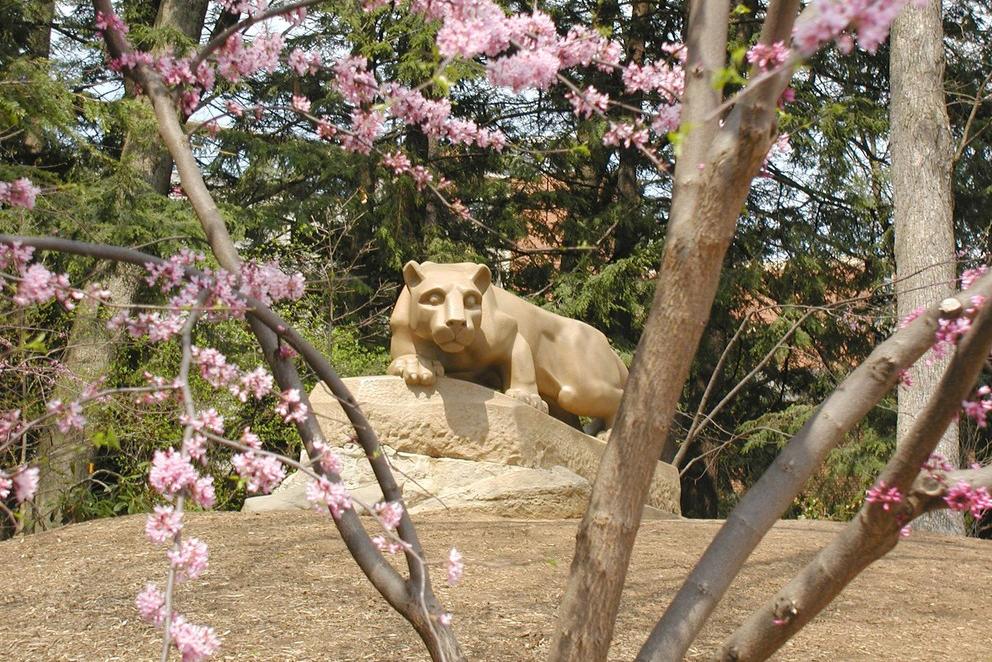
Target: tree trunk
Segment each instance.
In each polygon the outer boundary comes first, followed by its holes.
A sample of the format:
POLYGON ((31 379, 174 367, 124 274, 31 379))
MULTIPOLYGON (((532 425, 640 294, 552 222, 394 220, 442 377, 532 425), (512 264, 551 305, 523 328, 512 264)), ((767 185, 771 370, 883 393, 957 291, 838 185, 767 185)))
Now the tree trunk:
MULTIPOLYGON (((952 188, 953 148, 943 88, 945 66, 941 9, 940 3, 929 3, 923 8, 907 7, 894 22, 891 33, 890 78, 891 92, 891 147, 894 208, 897 307, 900 320, 921 306, 928 306, 950 295, 955 289, 955 246, 953 228, 953 197, 952 188)), ((910 388, 900 388, 898 395, 897 444, 901 444, 939 382, 947 361, 919 362, 910 372, 913 383, 910 388)), ((949 509, 925 514, 915 525, 920 529, 964 535, 962 515, 949 509)), ((938 449, 956 468, 959 463, 958 426, 950 425, 938 445, 938 449)))
MULTIPOLYGON (((71 430, 63 434, 53 425, 40 443, 39 454, 40 468, 39 487, 30 528, 35 531, 61 526, 65 519, 65 499, 70 491, 89 477, 89 466, 93 450, 85 431, 71 430)), ((83 300, 76 309, 66 351, 62 361, 66 371, 56 384, 53 397, 67 403, 77 399, 84 384, 106 374, 114 356, 115 339, 98 316, 99 310, 90 300, 83 300)), ((165 195, 169 192, 173 161, 156 133, 144 135, 135 130, 125 138, 122 156, 156 192, 165 195)), ((202 30, 208 4, 206 0, 165 0, 161 3, 155 22, 156 27, 168 26, 178 30, 194 41, 198 41, 202 30)), ((106 287, 112 292, 114 302, 131 302, 138 288, 140 273, 137 269, 120 267, 109 277, 106 287)))
MULTIPOLYGON (((122 161, 129 162, 133 168, 139 171, 152 188, 163 195, 168 193, 170 187, 173 164, 172 159, 156 132, 130 132, 125 140, 122 156, 122 161)), ((168 27, 179 31, 198 44, 202 32, 208 4, 207 0, 162 0, 154 24, 155 28, 168 27)))
MULTIPOLYGON (((73 429, 63 433, 53 424, 41 438, 38 451, 40 473, 31 526, 34 531, 61 526, 64 522, 65 499, 74 487, 83 483, 91 474, 89 464, 93 456, 88 431, 73 429)), ((78 399, 85 385, 107 374, 117 339, 116 335, 108 331, 98 305, 91 298, 80 301, 75 311, 67 349, 62 360, 66 372, 56 383, 52 398, 68 403, 78 399)), ((136 291, 140 272, 132 266, 122 265, 117 268, 105 283, 115 302, 131 301, 136 291)))

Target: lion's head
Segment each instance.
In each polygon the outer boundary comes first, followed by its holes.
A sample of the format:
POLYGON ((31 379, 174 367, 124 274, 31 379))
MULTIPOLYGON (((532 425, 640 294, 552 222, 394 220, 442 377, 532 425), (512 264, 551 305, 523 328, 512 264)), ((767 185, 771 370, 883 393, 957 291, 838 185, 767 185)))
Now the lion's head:
POLYGON ((421 338, 432 339, 444 352, 459 353, 472 344, 482 319, 484 295, 491 285, 491 272, 486 266, 471 263, 443 264, 410 261, 403 268, 404 279, 411 296, 410 325, 414 333, 421 338))

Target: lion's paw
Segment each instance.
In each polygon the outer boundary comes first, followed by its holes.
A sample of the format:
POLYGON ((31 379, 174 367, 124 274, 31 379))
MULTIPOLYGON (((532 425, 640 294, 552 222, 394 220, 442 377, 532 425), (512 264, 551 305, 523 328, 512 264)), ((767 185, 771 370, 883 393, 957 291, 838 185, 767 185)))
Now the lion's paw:
POLYGON ((398 357, 392 361, 387 370, 387 374, 401 376, 409 386, 431 386, 435 384, 436 379, 444 375, 443 365, 438 361, 411 354, 398 357))
POLYGON ((549 410, 546 402, 541 398, 539 394, 519 389, 510 389, 505 392, 505 395, 523 402, 537 409, 543 413, 547 414, 549 410))

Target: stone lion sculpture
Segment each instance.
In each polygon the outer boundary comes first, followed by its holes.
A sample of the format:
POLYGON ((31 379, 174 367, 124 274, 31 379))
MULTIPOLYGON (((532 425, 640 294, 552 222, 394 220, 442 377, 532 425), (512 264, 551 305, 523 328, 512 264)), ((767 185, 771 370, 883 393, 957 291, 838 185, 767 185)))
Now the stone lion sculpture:
POLYGON ((486 266, 472 263, 445 264, 409 262, 403 268, 405 284, 391 316, 391 362, 387 373, 403 377, 408 385, 432 385, 439 376, 447 375, 495 387, 544 412, 559 410, 602 420, 606 427, 612 427, 628 374, 626 366, 610 346, 604 334, 585 323, 548 312, 492 284, 490 271, 486 266))

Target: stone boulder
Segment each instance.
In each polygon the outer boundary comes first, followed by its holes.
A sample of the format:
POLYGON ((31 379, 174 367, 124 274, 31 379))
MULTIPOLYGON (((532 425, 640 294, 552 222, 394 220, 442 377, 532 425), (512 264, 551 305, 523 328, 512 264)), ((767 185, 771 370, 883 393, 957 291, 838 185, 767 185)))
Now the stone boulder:
MULTIPOLYGON (((561 466, 591 483, 607 443, 590 436, 534 408, 494 390, 461 380, 442 377, 434 387, 410 387, 399 377, 388 376, 351 377, 344 380, 385 447, 413 455, 548 470, 561 466)), ((320 383, 309 396, 322 430, 330 443, 340 446, 352 437, 353 430, 342 409, 332 394, 320 383)), ((678 471, 670 464, 656 462, 647 504, 665 513, 680 514, 680 492, 678 471)))
MULTIPOLYGON (((563 467, 540 469, 404 453, 387 448, 385 452, 401 488, 404 500, 411 513, 467 510, 505 517, 551 519, 579 518, 585 510, 591 488, 588 481, 563 467)), ((362 449, 350 443, 338 449, 342 462, 342 478, 354 498, 368 506, 382 499, 382 495, 362 449)), ((248 498, 243 509, 248 512, 275 510, 304 509, 311 507, 305 496, 306 486, 310 479, 303 473, 297 472, 290 475, 271 495, 248 498)))

